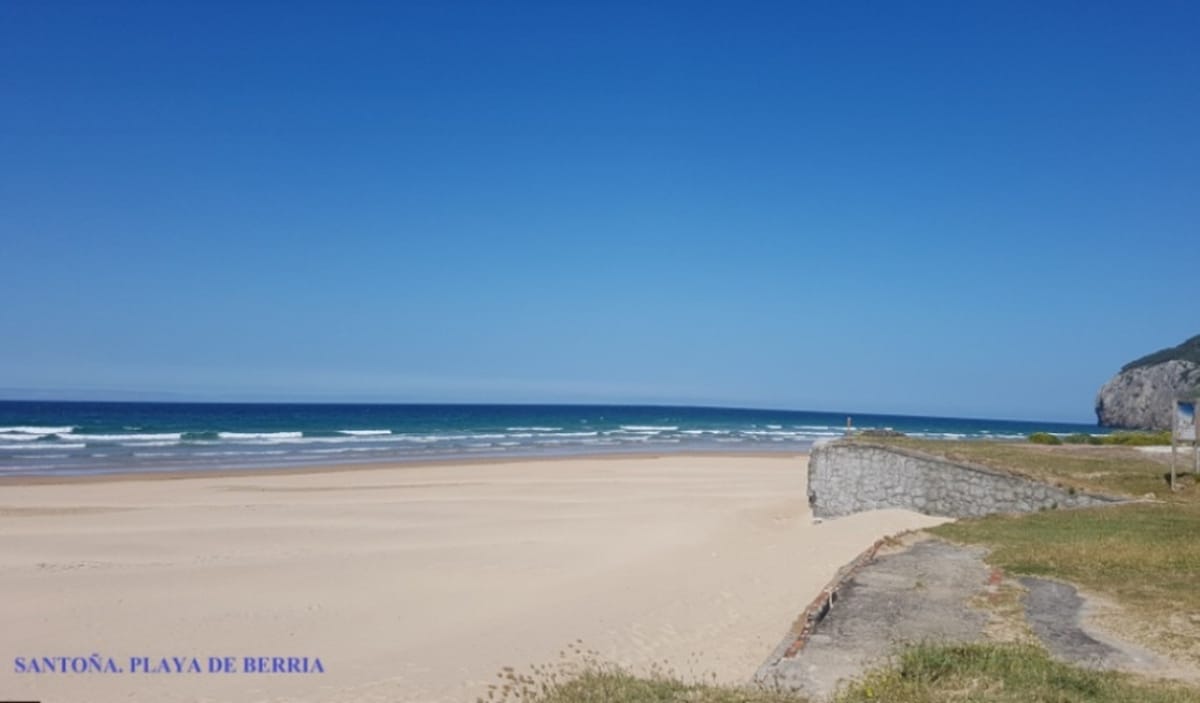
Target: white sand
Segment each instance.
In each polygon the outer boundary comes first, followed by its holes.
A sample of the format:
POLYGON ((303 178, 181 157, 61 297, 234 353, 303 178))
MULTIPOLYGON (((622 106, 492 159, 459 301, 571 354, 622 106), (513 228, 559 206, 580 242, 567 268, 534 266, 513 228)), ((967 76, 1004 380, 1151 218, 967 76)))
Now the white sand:
POLYGON ((720 681, 746 681, 782 637, 795 617, 839 567, 881 536, 939 521, 899 510, 859 515, 814 526, 807 507, 804 457, 677 457, 612 458, 377 469, 305 474, 0 486, 0 698, 54 701, 472 701, 501 666, 553 662, 559 650, 578 638, 608 659, 640 667, 665 659, 682 674, 715 673, 720 681), (94 652, 128 669, 130 657, 199 657, 285 656, 320 657, 325 674, 14 674, 15 657, 88 656, 94 652))

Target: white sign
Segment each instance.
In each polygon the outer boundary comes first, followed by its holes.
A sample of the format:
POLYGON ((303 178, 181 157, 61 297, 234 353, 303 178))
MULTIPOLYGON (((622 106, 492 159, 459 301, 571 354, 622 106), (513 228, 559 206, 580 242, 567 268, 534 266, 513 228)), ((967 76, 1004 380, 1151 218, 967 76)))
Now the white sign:
POLYGON ((1196 402, 1192 401, 1177 401, 1174 417, 1174 428, 1173 432, 1175 441, 1182 442, 1195 442, 1197 437, 1196 402))

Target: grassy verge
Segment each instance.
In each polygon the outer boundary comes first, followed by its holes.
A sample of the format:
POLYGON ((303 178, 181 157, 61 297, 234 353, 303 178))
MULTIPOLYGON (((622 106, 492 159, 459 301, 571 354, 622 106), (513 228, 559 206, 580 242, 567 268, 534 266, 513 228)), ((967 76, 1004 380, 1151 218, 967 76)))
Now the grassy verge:
POLYGON ((1168 466, 1133 449, 1118 447, 1045 446, 1000 442, 946 442, 903 439, 887 440, 892 444, 996 468, 1079 489, 1137 496, 1152 495, 1158 502, 1071 511, 1048 511, 1022 516, 998 516, 955 522, 932 529, 933 533, 957 542, 986 545, 992 551, 987 561, 1011 573, 1050 577, 1072 582, 1119 605, 1127 617, 1110 623, 1146 644, 1200 664, 1200 489, 1188 474, 1179 491, 1171 492, 1166 477, 1168 466))
POLYGON ((1177 502, 1200 502, 1200 491, 1195 488, 1193 477, 1186 471, 1190 457, 1182 458, 1178 468, 1183 476, 1181 483, 1186 489, 1172 494, 1168 483, 1169 466, 1160 458, 1151 457, 1131 447, 1111 446, 1047 446, 1017 442, 962 441, 956 442, 907 438, 887 438, 870 442, 912 449, 1016 473, 1040 480, 1078 489, 1140 497, 1150 494, 1156 499, 1177 502))
MULTIPOLYGON (((975 644, 971 645, 919 645, 903 650, 890 665, 869 672, 862 680, 840 691, 833 703, 933 703, 937 702, 1010 703, 1037 701, 1060 703, 1121 703, 1132 701, 1147 703, 1200 703, 1200 692, 1178 686, 1149 682, 1113 672, 1098 672, 1056 662, 1037 646, 1005 644, 975 644)), ((594 665, 561 678, 528 678, 523 684, 511 686, 491 700, 530 703, 808 703, 808 699, 792 693, 756 688, 685 683, 666 675, 637 677, 615 667, 594 665)), ((510 684, 521 678, 508 672, 510 684)))
POLYGON ((1018 703, 1037 701, 1060 703, 1122 703, 1132 701, 1144 703, 1200 703, 1200 692, 1179 686, 1146 682, 1119 673, 1091 671, 1052 660, 1040 647, 1027 645, 919 645, 903 651, 893 666, 874 671, 836 697, 837 703, 864 703, 868 702, 909 703, 961 702, 1018 703))
POLYGON ((527 697, 498 698, 497 701, 519 701, 527 703, 808 703, 808 699, 792 694, 761 689, 688 683, 665 677, 638 677, 611 667, 582 672, 556 685, 537 690, 527 697))
POLYGON ((488 696, 477 699, 477 703, 793 703, 810 703, 808 699, 793 692, 770 689, 760 686, 729 686, 699 681, 686 682, 662 664, 651 665, 648 675, 635 675, 615 665, 601 661, 596 652, 583 650, 575 644, 562 653, 563 660, 555 665, 536 666, 526 674, 507 667, 498 674, 499 682, 489 687, 488 696))
POLYGON ((1151 646, 1200 665, 1200 504, 1134 504, 1087 510, 1049 511, 1023 516, 995 516, 946 524, 933 529, 933 533, 957 542, 981 544, 991 549, 988 562, 1010 573, 1050 577, 1068 581, 1116 602, 1125 614, 1111 624, 1151 646))

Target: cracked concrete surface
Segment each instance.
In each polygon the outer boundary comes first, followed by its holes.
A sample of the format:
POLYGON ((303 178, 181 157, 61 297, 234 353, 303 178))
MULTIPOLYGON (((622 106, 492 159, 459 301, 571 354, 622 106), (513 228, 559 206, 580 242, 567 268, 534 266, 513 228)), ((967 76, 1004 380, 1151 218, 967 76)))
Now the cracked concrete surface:
MULTIPOLYGON (((839 589, 836 603, 797 651, 792 641, 785 642, 755 676, 758 683, 801 692, 815 699, 828 699, 844 683, 881 664, 901 645, 925 641, 943 643, 987 640, 989 613, 971 605, 988 593, 994 570, 985 563, 985 548, 955 545, 933 538, 925 538, 898 552, 879 556, 851 576, 839 589)), ((1127 643, 1086 624, 1088 603, 1072 585, 1028 576, 1019 580, 1025 591, 1020 602, 1029 628, 1055 658, 1087 667, 1169 675, 1173 664, 1146 649, 1127 643)))
POLYGON ((985 587, 990 570, 983 562, 984 549, 956 546, 936 540, 922 541, 901 552, 881 556, 853 576, 841 591, 836 605, 814 629, 806 644, 795 656, 764 665, 756 677, 761 682, 803 692, 811 696, 826 697, 833 693, 840 682, 857 677, 868 667, 885 659, 897 645, 922 641, 961 642, 981 640, 988 615, 969 606, 968 602, 985 587))

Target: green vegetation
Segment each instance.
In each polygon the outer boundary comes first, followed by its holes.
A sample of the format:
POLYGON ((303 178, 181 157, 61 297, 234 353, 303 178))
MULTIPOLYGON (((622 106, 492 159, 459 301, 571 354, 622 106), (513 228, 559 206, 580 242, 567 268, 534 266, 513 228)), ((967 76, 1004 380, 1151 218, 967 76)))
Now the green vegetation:
POLYGON ((1058 436, 1044 432, 1036 432, 1029 435, 1028 439, 1031 443, 1047 445, 1057 445, 1062 444, 1062 440, 1058 436))
MULTIPOLYGON (((1146 703, 1200 703, 1200 692, 1180 686, 1148 682, 1124 674, 1088 670, 1054 661, 1039 646, 1012 644, 924 645, 912 646, 900 652, 893 663, 868 673, 862 680, 840 691, 833 703, 1013 703, 1035 701, 1062 703, 1123 703, 1131 700, 1146 703)), ((806 697, 771 689, 684 682, 661 672, 639 677, 612 666, 593 665, 561 675, 543 671, 540 676, 521 676, 508 669, 500 675, 505 682, 483 701, 519 701, 523 703, 808 703, 806 697)))
POLYGON ((793 694, 757 688, 725 686, 697 683, 685 683, 672 677, 660 676, 639 677, 609 666, 584 671, 547 685, 537 681, 527 682, 521 690, 511 688, 481 701, 508 701, 526 703, 807 703, 809 699, 793 694))
POLYGON ((1122 367, 1121 372, 1136 368, 1158 364, 1173 360, 1182 360, 1200 364, 1200 334, 1174 347, 1160 350, 1135 360, 1122 367))
POLYGON ((1180 491, 1169 490, 1167 464, 1127 446, 1047 446, 1028 443, 980 442, 945 442, 907 439, 890 441, 898 445, 1019 474, 1081 490, 1153 498, 1157 501, 1083 510, 1050 511, 1018 516, 996 516, 950 523, 930 531, 951 541, 985 545, 991 550, 988 561, 1010 573, 1051 577, 1069 581, 1117 603, 1127 614, 1119 626, 1142 641, 1200 664, 1200 545, 1200 488, 1181 463, 1180 491))
POLYGON ((1036 432, 1028 435, 1028 441, 1035 444, 1049 445, 1072 444, 1086 444, 1096 446, 1158 446, 1171 444, 1171 434, 1168 430, 1161 432, 1119 432, 1106 435, 1093 435, 1078 433, 1062 437, 1044 432, 1036 432))
POLYGON ((1157 446, 1170 445, 1172 440, 1171 434, 1168 430, 1160 432, 1120 432, 1104 435, 1094 435, 1079 433, 1060 438, 1046 433, 1035 433, 1029 436, 1029 441, 1036 443, 1049 444, 1086 444, 1096 446, 1157 446), (1045 441, 1046 436, 1051 439, 1045 441))
POLYGON ((1142 641, 1200 663, 1200 563, 1200 503, 1169 504, 1130 504, 1096 509, 1042 512, 1023 516, 995 516, 946 524, 932 529, 933 533, 956 542, 987 545, 991 551, 988 562, 1014 574, 1045 576, 1069 581, 1118 603, 1130 618, 1120 627, 1133 630, 1142 641))
POLYGON ((837 696, 836 703, 924 703, 957 702, 1022 703, 1029 701, 1064 703, 1121 703, 1132 701, 1147 703, 1180 703, 1200 701, 1200 692, 1182 687, 1148 683, 1114 672, 1096 672, 1054 661, 1039 647, 1028 645, 971 644, 967 645, 917 645, 902 652, 894 666, 875 671, 837 696))
POLYGON ((1022 475, 1050 483, 1081 490, 1121 494, 1138 497, 1149 494, 1158 499, 1170 501, 1200 501, 1200 494, 1193 488, 1191 476, 1184 476, 1185 491, 1171 493, 1168 481, 1169 468, 1164 457, 1155 457, 1126 446, 1049 446, 1019 442, 981 441, 949 441, 906 438, 872 440, 872 443, 906 448, 1022 475))
POLYGON ((1160 432, 1119 432, 1099 437, 1101 445, 1136 446, 1155 446, 1170 445, 1172 441, 1171 431, 1162 431, 1160 432))
POLYGON ((521 673, 508 666, 498 674, 499 682, 490 686, 487 696, 478 699, 478 703, 775 703, 808 703, 808 699, 791 692, 773 690, 758 686, 728 686, 705 682, 685 682, 673 671, 656 663, 645 676, 635 675, 614 664, 602 662, 596 652, 582 650, 577 642, 560 654, 561 660, 557 665, 534 666, 529 673, 521 673))

